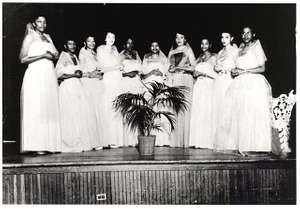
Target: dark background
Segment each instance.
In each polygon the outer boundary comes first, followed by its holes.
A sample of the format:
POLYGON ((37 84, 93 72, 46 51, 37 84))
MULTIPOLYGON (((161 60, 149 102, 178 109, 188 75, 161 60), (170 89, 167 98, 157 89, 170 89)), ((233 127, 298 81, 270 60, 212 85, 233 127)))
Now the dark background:
MULTIPOLYGON (((257 36, 260 40, 268 60, 266 64, 266 71, 264 75, 271 85, 273 92, 273 97, 277 97, 283 93, 289 93, 292 89, 296 90, 296 4, 102 4, 59 4, 7 3, 3 3, 3 72, 3 140, 20 140, 20 126, 19 99, 23 76, 27 66, 21 65, 18 58, 22 41, 24 37, 26 24, 37 15, 44 15, 47 19, 47 33, 51 35, 53 41, 59 52, 63 50, 63 45, 66 38, 73 37, 77 43, 77 53, 80 49, 87 35, 93 35, 96 40, 96 46, 104 43, 105 36, 108 31, 114 32, 116 36, 116 46, 120 52, 123 48, 123 44, 127 37, 131 37, 134 41, 141 58, 149 51, 151 41, 158 41, 163 52, 167 55, 175 39, 175 34, 181 30, 185 35, 197 58, 201 52, 200 47, 201 38, 206 37, 210 38, 213 45, 212 51, 217 53, 222 47, 220 40, 221 30, 230 30, 234 37, 234 41, 238 46, 241 42, 241 32, 244 26, 249 25, 253 26, 257 36)), ((295 108, 294 106, 291 125, 291 147, 295 150, 296 127, 295 108)), ((5 150, 19 151, 15 145, 5 150)))

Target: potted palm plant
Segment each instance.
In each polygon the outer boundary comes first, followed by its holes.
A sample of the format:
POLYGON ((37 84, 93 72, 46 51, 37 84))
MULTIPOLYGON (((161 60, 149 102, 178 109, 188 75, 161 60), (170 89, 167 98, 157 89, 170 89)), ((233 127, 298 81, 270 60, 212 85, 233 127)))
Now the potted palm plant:
POLYGON ((140 155, 153 155, 155 146, 155 136, 150 134, 153 130, 162 131, 160 121, 162 117, 166 118, 170 125, 170 130, 174 132, 174 125, 176 121, 174 116, 181 111, 185 111, 188 107, 188 103, 184 97, 188 90, 187 87, 183 86, 170 87, 165 84, 154 81, 145 86, 146 90, 142 93, 133 94, 129 92, 121 94, 114 99, 113 106, 116 111, 121 113, 131 131, 138 131, 138 149, 140 155))

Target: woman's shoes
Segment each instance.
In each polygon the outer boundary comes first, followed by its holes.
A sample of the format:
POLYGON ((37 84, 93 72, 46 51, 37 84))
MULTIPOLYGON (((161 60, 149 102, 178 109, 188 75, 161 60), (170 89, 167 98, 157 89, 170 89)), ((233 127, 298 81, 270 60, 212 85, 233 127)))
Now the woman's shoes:
POLYGON ((108 146, 112 149, 119 148, 119 146, 115 145, 110 145, 108 146))

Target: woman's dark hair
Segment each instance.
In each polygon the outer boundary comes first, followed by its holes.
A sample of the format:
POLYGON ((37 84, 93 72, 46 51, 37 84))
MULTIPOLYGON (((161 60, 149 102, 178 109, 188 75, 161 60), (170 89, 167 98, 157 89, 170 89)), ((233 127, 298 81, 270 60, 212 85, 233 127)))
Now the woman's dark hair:
POLYGON ((127 44, 128 39, 129 40, 133 40, 132 41, 134 40, 130 37, 128 37, 124 39, 123 43, 126 44, 127 44))
POLYGON ((95 36, 93 35, 86 35, 85 37, 85 41, 83 42, 86 42, 89 37, 91 37, 95 39, 95 36))
POLYGON ((66 43, 67 45, 68 41, 73 41, 77 44, 76 40, 72 37, 68 38, 66 38, 64 42, 65 45, 66 43))
POLYGON ((134 47, 134 42, 132 38, 130 37, 128 37, 124 39, 123 44, 123 48, 126 48, 126 45, 128 40, 132 40, 133 44, 134 47))
MULTIPOLYGON (((185 46, 187 42, 187 38, 186 33, 187 32, 180 30, 175 33, 175 38, 177 34, 183 35, 185 40, 184 43, 185 46)), ((177 46, 176 40, 175 42, 174 40, 172 47, 173 45, 173 49, 175 49, 177 46)))
MULTIPOLYGON (((87 47, 86 43, 88 38, 90 37, 94 38, 95 41, 95 36, 91 35, 87 35, 84 42, 85 43, 85 47, 83 48, 87 49, 87 47)), ((76 44, 76 41, 75 42, 76 44)))
POLYGON ((245 28, 249 28, 253 34, 254 32, 255 34, 255 30, 253 26, 251 25, 246 25, 242 28, 244 29, 245 28))
POLYGON ((30 16, 30 21, 31 23, 35 23, 35 22, 38 18, 39 17, 44 17, 47 21, 47 19, 46 15, 40 13, 36 13, 30 16))
POLYGON ((220 34, 225 33, 231 34, 230 35, 231 37, 235 37, 232 31, 225 29, 223 30, 222 30, 220 34))
POLYGON ((159 42, 156 40, 154 40, 150 42, 150 48, 153 43, 157 43, 159 47, 159 42))
POLYGON ((207 37, 205 37, 201 38, 201 40, 200 44, 201 44, 203 40, 208 40, 209 44, 213 44, 211 43, 211 39, 207 37))
POLYGON ((242 34, 241 32, 242 35, 244 29, 247 28, 249 28, 254 36, 252 36, 253 41, 254 40, 258 39, 255 28, 251 25, 245 25, 242 30, 242 34))
MULTIPOLYGON (((201 44, 203 40, 208 40, 210 47, 209 46, 209 50, 212 54, 212 48, 213 44, 212 46, 212 40, 211 42, 212 39, 208 37, 205 36, 200 39, 201 40, 200 43, 200 47, 201 49, 201 44)), ((202 53, 203 54, 202 48, 199 57, 202 53)))
POLYGON ((149 49, 151 52, 151 47, 153 43, 157 43, 158 47, 160 48, 159 42, 155 40, 154 40, 150 42, 150 46, 149 49))

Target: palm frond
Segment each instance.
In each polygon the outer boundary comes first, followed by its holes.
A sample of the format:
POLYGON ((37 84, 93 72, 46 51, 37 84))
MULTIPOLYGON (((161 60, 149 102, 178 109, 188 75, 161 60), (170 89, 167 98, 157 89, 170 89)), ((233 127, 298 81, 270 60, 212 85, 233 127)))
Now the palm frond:
POLYGON ((187 93, 190 91, 189 87, 183 86, 172 86, 174 87, 165 86, 168 87, 161 90, 161 94, 166 95, 164 96, 168 96, 180 98, 185 98, 187 93))
POLYGON ((151 129, 151 123, 153 116, 154 118, 155 113, 150 107, 146 106, 137 105, 133 105, 127 112, 125 115, 125 120, 128 124, 129 128, 133 131, 134 131, 138 130, 140 134, 145 135, 150 135, 147 133, 151 132, 148 130, 151 129))
POLYGON ((160 83, 155 81, 153 82, 152 82, 148 85, 150 85, 150 88, 148 90, 151 95, 153 99, 154 101, 158 95, 159 95, 161 90, 165 88, 166 85, 164 83, 160 83))
POLYGON ((128 110, 134 105, 140 105, 144 106, 145 104, 147 107, 148 103, 144 96, 144 92, 143 94, 141 94, 123 93, 116 97, 113 101, 113 107, 116 111, 120 111, 122 115, 125 115, 128 110))
POLYGON ((174 131, 175 130, 175 126, 176 120, 173 113, 166 111, 158 111, 160 112, 156 112, 154 117, 157 118, 161 119, 162 115, 163 116, 169 121, 171 127, 171 131, 174 131))
POLYGON ((154 130, 159 132, 162 131, 160 132, 164 131, 161 129, 161 123, 156 123, 158 124, 154 124, 152 127, 152 130, 154 130))
POLYGON ((133 131, 138 131, 140 135, 149 136, 152 130, 162 131, 162 127, 161 120, 164 116, 168 121, 170 125, 172 131, 174 131, 176 121, 173 113, 168 111, 160 111, 161 107, 165 107, 168 109, 172 110, 177 114, 181 111, 188 110, 188 103, 185 98, 188 91, 188 88, 184 86, 169 87, 163 83, 156 82, 152 82, 147 85, 143 85, 146 87, 146 91, 141 94, 123 93, 116 97, 113 102, 113 108, 122 115, 128 125, 128 128, 133 131))
POLYGON ((189 90, 188 87, 184 86, 180 86, 170 87, 166 85, 158 92, 158 94, 156 99, 154 102, 158 107, 162 107, 161 106, 170 108, 170 106, 177 115, 180 111, 183 111, 188 109, 188 101, 185 99, 187 94, 189 90))

